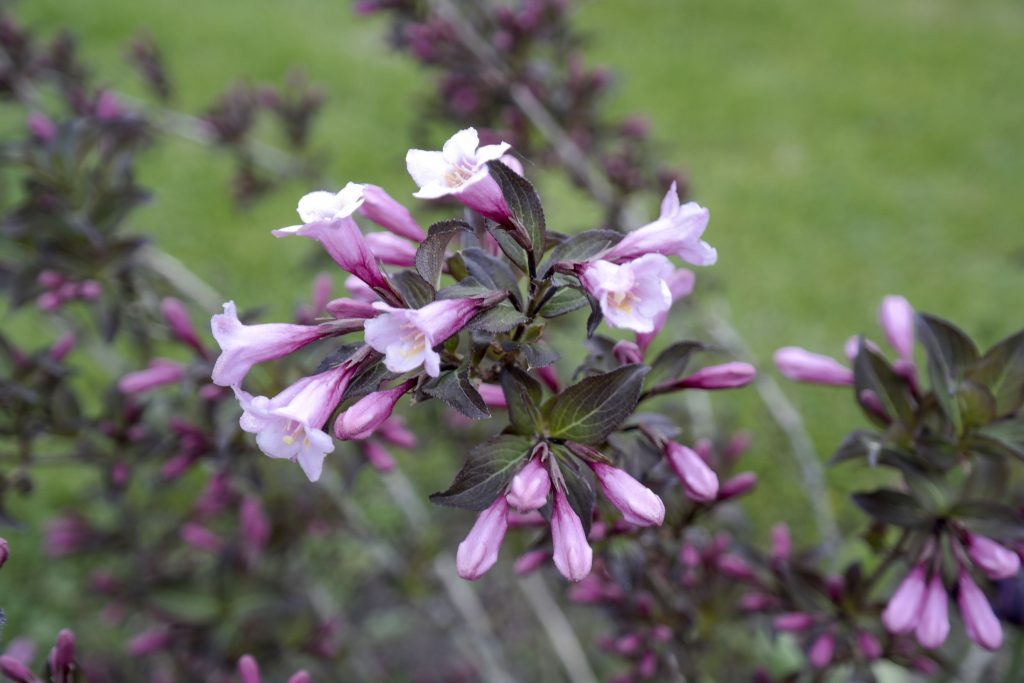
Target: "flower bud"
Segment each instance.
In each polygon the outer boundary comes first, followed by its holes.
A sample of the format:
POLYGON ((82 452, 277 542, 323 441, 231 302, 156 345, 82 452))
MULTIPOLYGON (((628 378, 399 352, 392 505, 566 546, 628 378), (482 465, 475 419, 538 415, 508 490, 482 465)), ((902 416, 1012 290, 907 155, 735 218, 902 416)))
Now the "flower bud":
POLYGON ((920 645, 927 649, 933 649, 942 645, 946 640, 950 627, 948 616, 948 596, 940 575, 936 573, 931 579, 926 590, 916 631, 916 637, 920 645))
POLYGON ((999 620, 994 613, 987 598, 970 576, 967 571, 961 570, 959 580, 959 591, 958 602, 967 635, 974 642, 986 649, 994 651, 1001 647, 1003 640, 1003 631, 999 620))
POLYGON ((664 503, 655 493, 622 470, 603 463, 591 462, 589 464, 595 475, 604 494, 615 507, 619 509, 626 521, 637 526, 661 525, 664 521, 665 511, 664 503))
POLYGON ((970 534, 968 538, 968 551, 972 562, 986 574, 991 579, 996 580, 1008 578, 1017 574, 1020 569, 1020 559, 1017 554, 994 541, 983 536, 970 534))
POLYGON ((812 645, 808 653, 808 659, 812 666, 819 669, 827 667, 831 662, 834 654, 835 646, 835 637, 831 632, 826 632, 819 636, 812 645))
POLYGON ((0 537, 0 568, 2 568, 7 561, 9 557, 9 547, 8 543, 5 538, 0 537))
POLYGON ((171 331, 173 337, 179 341, 189 346, 201 354, 206 352, 189 317, 184 304, 178 299, 171 297, 166 297, 160 301, 160 310, 171 331))
POLYGON ((381 439, 391 444, 402 448, 411 449, 416 447, 417 443, 416 437, 410 430, 406 428, 404 420, 399 416, 392 415, 389 419, 384 421, 375 431, 375 435, 381 439))
POLYGON ((913 350, 915 338, 914 329, 914 310, 906 298, 899 296, 886 296, 883 300, 879 310, 879 321, 889 343, 902 359, 909 361, 913 361, 913 350))
POLYGON ((508 503, 521 512, 527 512, 540 509, 546 504, 548 495, 551 489, 551 481, 546 467, 539 456, 534 456, 513 478, 509 490, 506 496, 508 503))
POLYGON ((756 474, 752 472, 742 472, 729 479, 721 485, 718 495, 718 500, 723 501, 742 496, 748 493, 756 487, 758 483, 758 478, 756 474))
POLYGON ((255 659, 250 655, 246 654, 241 657, 238 662, 238 673, 242 683, 261 683, 261 678, 258 665, 255 659))
POLYGON ((154 359, 150 364, 149 368, 129 373, 123 376, 118 383, 118 387, 121 392, 127 394, 134 394, 143 393, 158 387, 179 382, 185 375, 185 368, 180 363, 164 359, 154 359))
POLYGON ((396 463, 393 457, 388 450, 373 440, 362 441, 362 449, 364 456, 373 468, 380 473, 387 473, 392 471, 396 468, 396 463))
POLYGON ((665 447, 665 453, 670 466, 683 483, 686 494, 692 499, 702 502, 714 501, 718 493, 719 482, 716 474, 699 456, 695 451, 675 442, 669 441, 665 447))
POLYGON ((70 672, 74 666, 75 652, 75 637, 73 632, 68 629, 62 629, 59 633, 54 647, 51 653, 50 662, 51 669, 58 674, 66 674, 70 672))
POLYGON ((772 543, 771 557, 775 562, 785 562, 789 560, 792 546, 790 533, 788 526, 784 523, 779 523, 773 526, 771 533, 772 543))
POLYGON ((171 634, 166 630, 159 628, 154 628, 146 631, 132 638, 127 645, 127 653, 133 656, 142 656, 157 651, 165 649, 172 641, 171 634))
POLYGON ((458 575, 464 579, 475 580, 488 571, 496 562, 503 539, 508 527, 508 504, 503 496, 499 496, 490 506, 479 514, 474 525, 465 539, 458 545, 456 563, 458 575))
POLYGON ((792 612, 779 615, 773 621, 773 625, 776 630, 786 632, 798 632, 806 630, 814 624, 814 619, 812 615, 801 612, 792 612))
POLYGON ((774 355, 774 361, 777 368, 784 377, 795 381, 840 386, 853 384, 854 378, 852 371, 831 357, 814 353, 798 347, 785 347, 776 351, 774 355))
POLYGON ((69 332, 58 339, 49 350, 48 355, 53 361, 58 363, 62 362, 67 355, 72 351, 76 343, 76 338, 73 332, 69 332))
POLYGON ((613 354, 617 362, 623 365, 634 364, 639 364, 643 362, 643 353, 640 348, 636 343, 626 340, 621 340, 613 346, 613 354))
POLYGON ((925 591, 925 569, 923 565, 917 565, 904 579, 893 594, 882 616, 883 623, 890 632, 896 634, 902 634, 909 633, 918 623, 925 591))
POLYGON ((376 317, 380 312, 372 306, 372 303, 350 298, 338 298, 330 301, 326 304, 326 310, 336 318, 343 319, 364 319, 376 317))
POLYGON ((414 386, 416 380, 409 380, 390 389, 369 394, 359 400, 339 415, 334 424, 334 432, 336 437, 343 440, 364 439, 369 437, 379 425, 389 418, 395 406, 402 396, 414 386))
POLYGON ((756 376, 756 369, 748 363, 740 362, 731 362, 723 364, 706 367, 693 374, 678 381, 675 385, 680 388, 694 388, 706 390, 713 390, 737 388, 745 386, 752 382, 756 376))
POLYGON ((8 679, 17 683, 39 683, 39 679, 35 677, 27 667, 19 661, 13 657, 8 655, 4 655, 0 657, 0 673, 8 679))
POLYGON ((478 392, 486 405, 490 407, 503 409, 508 407, 507 399, 501 386, 493 384, 481 383, 477 388, 478 392))
POLYGON ((561 390, 561 385, 554 366, 553 365, 537 368, 537 373, 542 382, 547 386, 552 393, 559 393, 561 390))
POLYGON ((288 680, 287 683, 311 683, 311 678, 309 673, 304 670, 300 670, 292 675, 288 680))
POLYGON ((31 112, 28 117, 27 122, 27 126, 31 135, 38 140, 42 142, 48 142, 54 138, 57 132, 57 128, 53 121, 44 114, 37 112, 31 112))
POLYGON ((731 553, 727 553, 720 556, 717 561, 718 569, 727 576, 742 581, 748 581, 754 579, 755 575, 751 567, 742 557, 731 553))
POLYGON ((370 251, 377 259, 386 264, 405 268, 414 266, 417 249, 413 243, 403 238, 388 232, 375 232, 365 235, 365 242, 370 251))
POLYGON ((212 553, 218 553, 222 550, 224 543, 220 537, 202 525, 194 523, 187 523, 182 526, 179 535, 183 541, 194 548, 212 553))
POLYGON ((590 573, 592 564, 592 550, 588 542, 580 519, 569 503, 563 491, 556 486, 554 493, 554 500, 551 521, 554 563, 561 574, 570 581, 579 582, 590 573))
POLYGON ((525 553, 517 559, 514 565, 515 573, 519 576, 525 576, 533 572, 542 564, 551 558, 551 553, 546 550, 534 550, 525 553))
POLYGON ((259 499, 253 496, 247 496, 242 501, 239 511, 239 522, 241 537, 246 547, 257 554, 262 551, 270 537, 271 531, 271 524, 259 499))
POLYGON ((361 215, 398 236, 420 243, 426 236, 423 230, 413 218, 407 208, 389 195, 380 186, 365 184, 362 188, 363 204, 358 208, 361 215))
POLYGON ((876 660, 881 657, 882 651, 882 647, 878 639, 872 633, 865 631, 860 631, 857 635, 857 642, 859 650, 865 659, 870 662, 876 660))

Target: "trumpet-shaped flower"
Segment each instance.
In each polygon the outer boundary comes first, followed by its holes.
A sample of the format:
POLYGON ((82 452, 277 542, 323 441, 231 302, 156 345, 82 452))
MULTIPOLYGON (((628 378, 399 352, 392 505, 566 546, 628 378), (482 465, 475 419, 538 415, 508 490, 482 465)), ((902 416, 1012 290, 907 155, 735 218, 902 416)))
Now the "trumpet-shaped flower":
POLYGON ((596 260, 580 266, 579 277, 582 285, 598 302, 605 318, 611 327, 626 328, 641 333, 649 333, 655 329, 655 323, 660 315, 667 313, 672 303, 672 295, 666 279, 670 277, 675 269, 666 257, 658 254, 650 254, 619 265, 607 260, 596 260))
POLYGON ((377 259, 386 264, 402 267, 410 267, 415 265, 416 246, 404 238, 388 232, 375 232, 365 235, 365 242, 372 253, 377 259))
POLYGON ((657 220, 629 233, 601 257, 607 260, 617 262, 628 261, 647 254, 661 254, 667 256, 676 256, 693 265, 705 266, 714 264, 717 259, 717 251, 701 239, 709 220, 709 211, 694 202, 681 203, 678 196, 676 183, 673 183, 663 199, 660 214, 657 220))
POLYGON ((378 186, 370 184, 361 185, 363 202, 359 207, 359 213, 366 218, 396 235, 419 243, 426 237, 426 233, 412 217, 409 210, 378 186))
POLYGON ((424 199, 435 199, 446 196, 452 196, 469 208, 486 217, 501 223, 506 223, 511 215, 498 184, 489 174, 487 162, 500 159, 511 146, 507 143, 479 146, 479 137, 475 128, 467 128, 456 133, 444 145, 441 151, 408 150, 406 160, 408 172, 419 187, 414 196, 424 199))
MULTIPOLYGON (((673 304, 677 301, 690 295, 694 289, 695 281, 695 276, 692 271, 685 269, 678 269, 666 278, 673 304)), ((636 338, 636 343, 642 351, 646 352, 651 343, 667 322, 669 310, 664 311, 655 316, 652 331, 645 333, 637 333, 636 338)))
POLYGON ((774 355, 774 361, 780 373, 789 379, 796 381, 840 386, 853 384, 854 376, 852 371, 831 357, 811 352, 798 347, 785 347, 777 350, 774 355))
POLYGON ((912 362, 915 337, 914 326, 914 309, 905 297, 895 295, 891 295, 884 298, 879 309, 879 322, 889 343, 897 352, 902 360, 912 362))
POLYGON ((665 510, 664 503, 655 493, 621 469, 599 462, 589 463, 605 496, 623 515, 624 520, 638 527, 660 525, 664 522, 665 510))
POLYGON ((1016 553, 988 538, 973 534, 969 536, 968 551, 972 562, 990 578, 994 580, 1005 579, 1016 575, 1020 569, 1020 558, 1016 553))

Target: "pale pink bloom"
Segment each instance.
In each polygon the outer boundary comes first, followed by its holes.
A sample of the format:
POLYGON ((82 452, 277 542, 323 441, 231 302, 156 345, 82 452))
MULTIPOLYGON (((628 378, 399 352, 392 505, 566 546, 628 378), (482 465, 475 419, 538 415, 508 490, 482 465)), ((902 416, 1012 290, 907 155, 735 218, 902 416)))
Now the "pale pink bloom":
POLYGON ((372 467, 377 471, 381 473, 387 473, 392 471, 396 468, 396 463, 393 457, 388 450, 374 440, 369 440, 361 442, 363 454, 372 467))
POLYGON ((667 258, 658 254, 650 254, 618 265, 608 260, 596 260, 580 266, 579 277, 582 285, 598 302, 605 318, 611 327, 630 329, 639 333, 652 332, 658 316, 668 311, 672 303, 672 296, 666 280, 673 272, 674 268, 667 258))
POLYGON ((400 267, 414 267, 417 248, 412 242, 389 232, 373 232, 365 235, 365 241, 372 254, 383 263, 400 267))
MULTIPOLYGON (((673 304, 679 300, 688 296, 692 293, 695 283, 695 276, 692 271, 685 269, 677 269, 665 279, 671 294, 673 304)), ((668 320, 669 311, 667 310, 655 316, 652 331, 644 333, 636 333, 636 344, 645 352, 668 320)))
POLYGON ((882 648, 881 644, 878 640, 872 633, 865 631, 860 631, 857 635, 857 641, 859 649, 866 660, 871 661, 877 660, 882 655, 882 648))
POLYGON ((915 628, 919 620, 925 592, 925 569, 923 565, 917 565, 904 579, 893 594, 882 616, 883 623, 890 632, 896 634, 907 634, 915 628))
POLYGON ((334 425, 334 433, 337 438, 344 440, 366 439, 374 432, 379 425, 389 418, 395 406, 402 396, 414 386, 416 380, 409 380, 390 389, 371 393, 358 400, 338 416, 334 425))
POLYGON ((336 328, 325 325, 308 326, 279 323, 245 325, 239 321, 234 301, 223 304, 224 312, 213 316, 211 322, 212 332, 222 351, 216 361, 212 374, 213 383, 222 386, 239 385, 253 365, 285 356, 313 342, 337 332, 336 328))
POLYGON ((182 540, 189 545, 197 549, 212 553, 218 553, 224 548, 224 541, 217 535, 202 525, 194 523, 186 523, 181 528, 179 534, 182 540))
POLYGON ((638 527, 660 525, 664 522, 665 506, 661 499, 653 492, 624 471, 604 463, 588 463, 593 471, 605 496, 623 515, 624 520, 638 527))
POLYGON ((509 504, 524 513, 542 508, 546 503, 551 487, 551 482, 547 467, 542 461, 540 457, 531 457, 527 464, 513 477, 506 498, 509 504))
POLYGON ((537 550, 529 551, 525 553, 516 560, 514 564, 514 571, 519 576, 525 576, 533 572, 540 566, 551 558, 551 554, 548 550, 539 549, 537 550))
POLYGON ((238 672, 241 683, 261 683, 261 678, 259 668, 255 659, 250 655, 246 654, 241 657, 238 662, 238 672))
POLYGON ((48 142, 54 138, 57 132, 57 128, 53 121, 45 115, 38 112, 31 112, 28 117, 27 126, 32 136, 43 142, 48 142))
POLYGON ((562 489, 555 486, 551 523, 554 563, 561 574, 570 581, 577 582, 582 580, 590 573, 592 565, 592 550, 588 542, 580 519, 569 503, 562 489))
POLYGON ((959 580, 959 591, 958 602, 967 635, 974 642, 986 649, 993 651, 1001 647, 1003 640, 1003 631, 999 620, 994 613, 987 598, 965 570, 961 570, 959 580))
POLYGON ((143 393, 158 387, 179 382, 185 375, 185 368, 179 363, 165 359, 154 359, 148 368, 126 374, 118 381, 118 387, 121 392, 127 394, 134 394, 143 393))
POLYGON ((665 447, 665 454, 672 469, 682 482, 686 493, 692 499, 703 502, 713 501, 717 497, 719 485, 718 477, 715 473, 699 456, 695 451, 678 443, 669 441, 665 447))
POLYGON ((420 189, 413 196, 423 199, 435 199, 451 195, 472 210, 499 223, 506 223, 510 217, 510 212, 497 183, 489 174, 487 162, 500 159, 511 146, 507 143, 480 147, 477 131, 471 127, 458 132, 444 144, 442 151, 409 150, 406 159, 408 172, 420 189))
POLYGON ((801 612, 792 612, 776 616, 773 621, 773 625, 776 630, 786 632, 799 632, 809 629, 814 623, 814 618, 809 614, 801 612))
POLYGON ((920 645, 927 649, 933 649, 942 645, 946 640, 950 627, 948 616, 948 596, 940 575, 936 573, 931 579, 926 590, 922 604, 920 616, 916 629, 916 638, 920 645))
POLYGON ((912 362, 915 337, 914 326, 914 310, 906 298, 894 295, 884 297, 879 310, 879 321, 889 343, 903 360, 912 362))
POLYGON ((379 311, 373 307, 371 302, 348 298, 337 298, 327 302, 325 307, 328 313, 339 319, 363 319, 375 317, 379 315, 379 311))
POLYGON ((819 636, 812 645, 808 653, 808 659, 812 666, 819 669, 827 667, 832 660, 835 648, 835 637, 831 632, 826 632, 819 636))
POLYGON ((996 580, 1009 578, 1017 574, 1020 569, 1020 559, 1017 554, 994 541, 983 536, 971 534, 968 539, 968 552, 973 563, 979 568, 991 579, 996 580))
POLYGON ((643 353, 640 348, 636 343, 626 340, 620 340, 613 347, 613 355, 618 363, 625 365, 642 363, 643 359, 643 353))
POLYGON ((402 448, 411 449, 416 447, 417 441, 415 434, 406 427, 404 419, 399 416, 393 415, 379 426, 375 433, 377 437, 391 444, 402 448))
POLYGON ((714 264, 717 259, 717 251, 701 239, 709 220, 709 211, 694 202, 681 204, 674 181, 662 201, 660 214, 657 220, 629 233, 619 242, 603 255, 604 259, 620 262, 655 253, 667 256, 677 256, 691 264, 705 266, 714 264))
POLYGON ((160 310, 174 338, 191 347, 199 353, 204 354, 205 350, 190 319, 183 303, 178 299, 171 297, 166 297, 160 301, 160 310))
POLYGON ((318 315, 325 311, 327 304, 331 298, 331 293, 333 289, 333 280, 330 274, 321 272, 314 280, 312 287, 312 307, 314 314, 318 315))
POLYGON ((854 380, 853 372, 833 358, 808 351, 798 347, 784 347, 776 351, 774 355, 775 364, 781 374, 791 380, 818 384, 837 385, 852 385, 854 380))
POLYGON ((752 382, 756 377, 756 370, 751 364, 742 362, 730 362, 706 367, 687 377, 681 379, 674 385, 680 388, 694 388, 708 390, 728 389, 742 387, 752 382))
POLYGON ((363 203, 359 208, 360 214, 380 226, 399 236, 420 243, 427 235, 413 218, 407 209, 378 186, 366 183, 362 188, 363 203))
POLYGON ((496 562, 503 539, 508 527, 508 504, 503 496, 499 496, 488 508, 479 514, 474 525, 465 539, 458 546, 456 561, 458 575, 464 579, 475 580, 488 571, 496 562))
POLYGON ((393 372, 403 373, 411 371, 423 364, 428 375, 436 378, 440 373, 440 355, 432 349, 460 331, 478 312, 496 303, 496 299, 490 297, 483 299, 448 299, 435 301, 419 309, 395 308, 379 302, 373 305, 383 314, 375 318, 364 321, 365 342, 374 349, 385 354, 385 366, 393 372))
POLYGON ((501 386, 496 384, 482 383, 477 386, 477 390, 486 405, 495 408, 508 408, 507 399, 501 386))
POLYGON ((235 387, 235 393, 244 411, 240 419, 240 426, 244 431, 256 434, 256 441, 261 451, 270 457, 288 459, 300 465, 310 481, 317 481, 321 475, 324 458, 335 449, 332 438, 321 429, 337 405, 351 377, 353 369, 345 363, 319 374, 302 378, 272 398, 253 396, 235 387))
POLYGON ((758 478, 756 474, 752 472, 742 472, 732 477, 721 484, 717 498, 722 501, 727 500, 744 495, 756 487, 758 483, 758 478))
POLYGON ((297 211, 304 224, 312 223, 320 221, 330 221, 345 218, 350 216, 364 204, 364 189, 362 185, 349 182, 340 192, 317 191, 306 194, 299 200, 297 211))

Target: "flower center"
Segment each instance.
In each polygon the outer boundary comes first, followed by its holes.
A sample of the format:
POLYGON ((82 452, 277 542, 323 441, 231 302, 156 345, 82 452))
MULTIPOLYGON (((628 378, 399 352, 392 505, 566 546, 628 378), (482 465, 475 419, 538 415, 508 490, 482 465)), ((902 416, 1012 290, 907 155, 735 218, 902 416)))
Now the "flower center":
POLYGON ((630 291, 619 291, 609 293, 609 304, 617 310, 625 314, 631 314, 638 299, 639 298, 630 291))
POLYGON ((450 165, 445 175, 444 179, 447 186, 452 188, 459 187, 471 178, 474 172, 472 167, 465 162, 461 162, 457 164, 450 165))
POLYGON ((282 438, 283 443, 287 445, 292 445, 301 437, 304 443, 308 443, 308 438, 305 438, 305 432, 302 424, 293 420, 289 420, 283 437, 282 438))

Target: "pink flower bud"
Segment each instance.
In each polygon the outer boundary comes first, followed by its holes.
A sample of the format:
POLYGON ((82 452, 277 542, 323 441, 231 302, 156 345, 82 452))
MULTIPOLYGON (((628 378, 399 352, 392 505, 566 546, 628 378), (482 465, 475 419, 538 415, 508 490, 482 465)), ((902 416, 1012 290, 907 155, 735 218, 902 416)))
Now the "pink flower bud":
POLYGON ((383 446, 372 440, 362 441, 362 449, 364 456, 373 468, 380 473, 387 473, 393 471, 396 466, 396 462, 390 453, 383 446))
POLYGON ((28 117, 27 122, 27 126, 31 135, 38 140, 42 142, 48 142, 54 138, 58 129, 51 119, 39 112, 31 112, 28 117))
POLYGON ((560 393, 561 389, 561 385, 554 366, 545 366, 536 370, 538 375, 541 380, 549 389, 553 393, 560 393))
POLYGON ((53 312, 60 308, 64 302, 63 298, 58 293, 50 291, 51 292, 45 292, 38 297, 36 301, 36 305, 41 311, 48 312, 53 312))
POLYGON ((508 504, 503 496, 499 496, 488 508, 479 514, 474 525, 465 539, 458 546, 456 561, 457 573, 464 579, 475 580, 488 571, 496 562, 503 539, 508 527, 508 504))
POLYGON ((745 581, 752 580, 755 576, 753 571, 749 564, 740 556, 731 553, 727 553, 720 556, 717 561, 717 565, 720 571, 727 576, 738 580, 745 581))
POLYGON ((35 677, 27 667, 15 658, 8 655, 0 656, 0 673, 7 678, 16 683, 39 683, 39 679, 35 677))
POLYGON ((312 288, 312 309, 315 315, 320 315, 325 311, 333 288, 333 281, 331 277, 328 273, 320 273, 314 280, 312 288))
POLYGON ((785 562, 789 560, 792 546, 790 533, 788 526, 784 523, 779 523, 773 526, 771 533, 772 543, 771 557, 775 562, 785 562))
POLYGON ((75 653, 75 637, 73 632, 68 629, 62 629, 59 633, 51 655, 50 662, 52 670, 59 674, 65 674, 71 671, 74 665, 75 653))
POLYGON ((809 614, 801 612, 793 612, 780 615, 774 618, 773 623, 775 629, 779 631, 788 632, 799 632, 809 629, 814 623, 814 618, 809 614))
POLYGON ((752 442, 752 436, 747 432, 741 431, 735 433, 730 439, 726 447, 724 455, 726 459, 732 461, 737 459, 750 449, 752 442))
POLYGON ((311 683, 311 677, 309 673, 304 670, 300 670, 292 675, 288 680, 287 683, 311 683))
POLYGON ((375 435, 381 439, 401 448, 411 449, 416 447, 417 443, 416 437, 410 430, 406 428, 404 420, 399 416, 392 415, 391 417, 380 425, 375 432, 375 435))
POLYGON ((844 354, 851 363, 854 361, 858 354, 862 343, 864 347, 879 355, 883 354, 882 349, 872 340, 855 335, 848 338, 844 344, 844 354))
POLYGON ((128 653, 133 656, 141 656, 167 648, 172 642, 171 634, 167 631, 161 628, 154 628, 146 631, 132 638, 128 643, 126 648, 128 653))
POLYGON ((119 118, 122 114, 122 107, 118 99, 115 94, 107 90, 103 90, 98 95, 95 106, 95 114, 98 119, 105 121, 111 121, 119 118))
POLYGON ((270 522, 259 499, 253 496, 247 496, 242 501, 239 511, 239 524, 242 541, 250 551, 257 554, 261 552, 270 538, 271 530, 270 522))
POLYGON ((656 653, 652 651, 647 651, 642 657, 636 668, 638 675, 646 679, 653 677, 657 670, 657 657, 656 653))
POLYGON ((834 654, 835 646, 835 637, 831 632, 826 632, 819 636, 812 645, 808 653, 808 659, 812 666, 819 669, 827 667, 831 662, 834 654))
POLYGON ((160 303, 160 310, 171 331, 173 337, 179 341, 191 347, 199 353, 204 354, 205 350, 188 315, 186 308, 180 300, 172 297, 166 297, 160 303))
POLYGON ((879 641, 872 633, 865 631, 860 631, 857 635, 857 643, 861 653, 867 661, 874 661, 881 657, 882 653, 882 647, 879 641))
POLYGON ((968 551, 972 562, 986 574, 991 579, 996 580, 1008 578, 1017 574, 1020 569, 1020 559, 1017 554, 994 541, 986 537, 972 534, 968 538, 968 551))
POLYGON ((532 457, 527 463, 513 478, 506 496, 507 502, 521 512, 527 512, 540 509, 546 504, 548 495, 551 489, 551 481, 545 464, 541 462, 541 457, 532 457))
POLYGON ((613 354, 617 362, 624 365, 633 364, 639 364, 643 362, 643 353, 640 348, 636 343, 625 340, 621 340, 613 346, 613 354))
POLYGON ((920 645, 927 649, 933 649, 942 645, 946 640, 950 627, 948 616, 948 596, 939 573, 933 575, 927 587, 921 609, 920 618, 916 630, 916 637, 920 645))
POLYGON ((738 497, 747 494, 757 486, 758 482, 758 478, 756 474, 752 472, 742 472, 729 479, 721 485, 718 495, 718 500, 723 501, 738 497))
POLYGON ((338 298, 330 301, 326 304, 326 310, 335 317, 341 319, 364 319, 376 317, 380 312, 372 306, 372 303, 355 299, 347 298, 338 298))
POLYGON ((853 384, 854 380, 853 372, 831 357, 814 353, 798 347, 785 347, 776 351, 774 355, 774 361, 777 368, 784 377, 795 381, 840 386, 853 384))
POLYGON ((202 525, 194 523, 186 523, 180 530, 179 535, 183 541, 194 548, 212 553, 218 553, 223 549, 224 543, 221 538, 202 525))
POLYGON ((375 392, 363 397, 339 415, 334 424, 334 433, 336 437, 343 440, 362 439, 368 438, 375 430, 381 424, 389 418, 395 406, 402 396, 415 385, 415 380, 409 380, 388 390, 375 392))
POLYGON ((882 616, 883 623, 890 632, 896 634, 903 634, 908 633, 914 629, 919 620, 925 592, 925 569, 923 565, 917 565, 904 579, 893 594, 882 616))
POLYGON ((164 359, 155 359, 150 364, 149 368, 129 373, 123 376, 118 383, 118 387, 121 392, 127 394, 134 394, 143 393, 158 387, 179 382, 185 375, 185 368, 180 363, 164 359))
POLYGON ((58 339, 50 349, 48 353, 50 357, 53 361, 58 363, 62 362, 67 355, 72 351, 76 343, 76 338, 73 332, 69 332, 58 339))
POLYGON ((745 386, 752 382, 756 376, 756 369, 748 363, 738 362, 731 362, 724 364, 706 367, 691 375, 680 380, 675 384, 679 388, 694 388, 706 390, 713 390, 737 388, 745 386))
POLYGON ((490 407, 503 409, 508 407, 507 399, 501 386, 493 384, 481 383, 477 388, 478 392, 483 399, 485 404, 490 407))
POLYGON ((965 570, 961 570, 959 580, 959 591, 958 602, 967 635, 974 642, 986 649, 994 651, 1001 647, 1003 640, 1003 631, 999 620, 994 613, 987 598, 965 570))
POLYGON ((535 571, 538 567, 551 558, 551 553, 545 550, 534 550, 525 553, 517 559, 514 565, 515 573, 519 576, 525 576, 535 571))
POLYGON ((408 209, 393 198, 377 185, 365 184, 362 191, 364 201, 358 211, 368 219, 395 234, 418 243, 425 239, 426 234, 413 218, 408 209))
POLYGON ((605 496, 622 513, 625 520, 631 524, 638 526, 660 525, 664 522, 665 510, 664 503, 655 493, 622 470, 603 463, 591 462, 589 464, 594 473, 605 496))
POLYGON ((771 607, 774 603, 773 598, 765 593, 757 592, 745 593, 740 599, 739 602, 740 609, 745 612, 758 612, 763 611, 771 607))
POLYGON ((670 466, 683 483, 685 492, 690 498, 702 502, 714 501, 718 493, 719 482, 716 474, 693 450, 675 442, 669 441, 665 447, 665 453, 670 466))
POLYGON ((562 489, 556 486, 554 493, 554 501, 551 520, 551 529, 554 552, 554 563, 561 574, 570 581, 579 582, 590 573, 592 562, 592 550, 588 542, 580 519, 569 503, 562 489))
POLYGON ((98 299, 102 293, 102 287, 99 282, 90 279, 83 282, 76 288, 76 292, 77 296, 86 301, 92 301, 98 299))
POLYGON ((414 266, 417 249, 415 244, 403 238, 388 232, 375 232, 365 235, 365 242, 371 253, 384 264, 406 268, 414 266))
POLYGON ((8 559, 10 554, 8 542, 4 538, 0 537, 0 569, 4 566, 8 559))
POLYGON ((259 668, 255 659, 250 655, 246 654, 241 657, 238 662, 238 673, 242 683, 261 683, 261 678, 259 668))
POLYGON ((879 321, 889 343, 902 359, 909 361, 913 361, 913 350, 915 338, 914 327, 914 310, 905 297, 892 295, 884 298, 879 310, 879 321))

